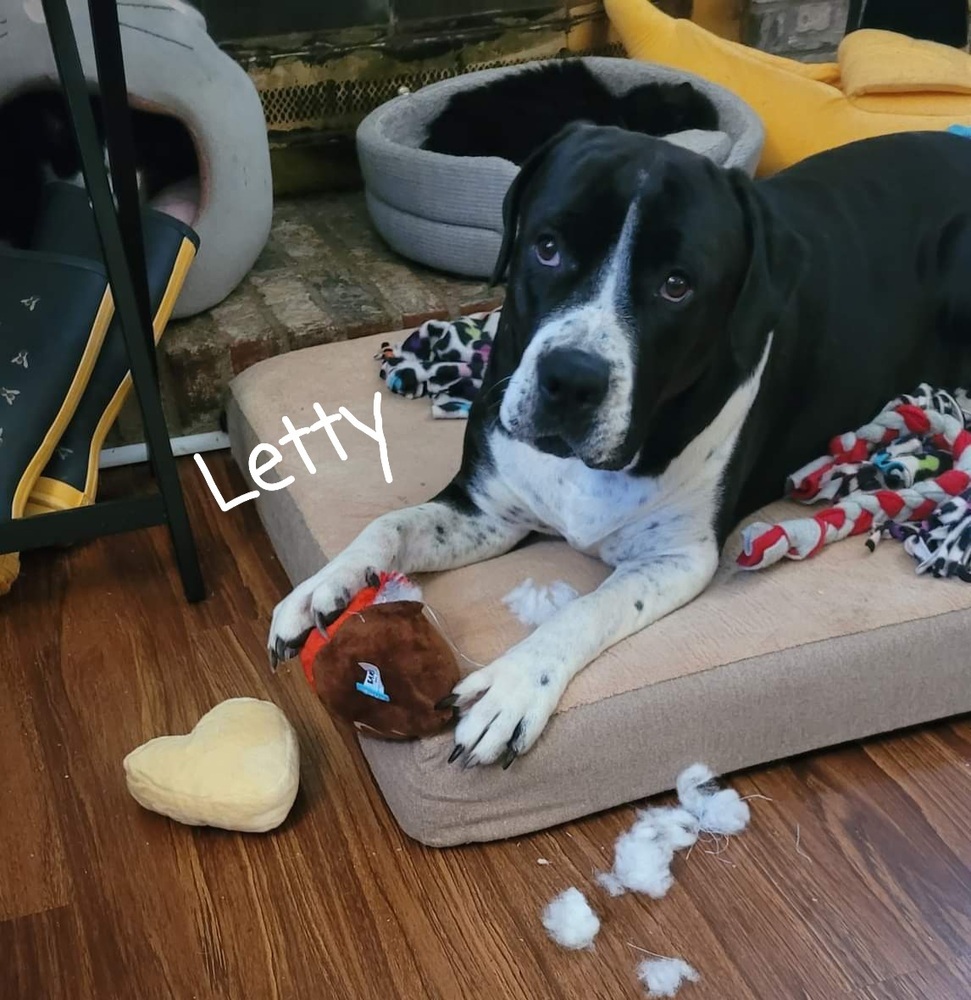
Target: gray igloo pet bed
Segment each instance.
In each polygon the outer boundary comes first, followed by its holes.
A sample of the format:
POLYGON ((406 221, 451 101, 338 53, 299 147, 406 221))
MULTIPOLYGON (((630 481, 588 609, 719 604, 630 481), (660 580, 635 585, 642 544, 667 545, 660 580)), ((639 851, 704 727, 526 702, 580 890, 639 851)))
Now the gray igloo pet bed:
MULTIPOLYGON (((395 98, 373 111, 358 127, 357 144, 371 220, 388 245, 403 256, 438 270, 476 277, 490 276, 502 241, 502 200, 519 167, 500 157, 451 156, 422 149, 429 125, 443 110, 454 92, 487 84, 503 74, 522 72, 527 67, 505 67, 467 74, 395 98)), ((719 130, 681 132, 664 138, 699 152, 725 168, 740 168, 753 175, 765 140, 763 127, 756 113, 732 92, 699 77, 650 63, 620 58, 589 57, 582 60, 615 96, 650 82, 689 83, 711 100, 718 113, 719 130)))
MULTIPOLYGON (((154 148, 160 160, 169 159, 181 133, 196 168, 160 193, 157 206, 192 227, 200 241, 200 250, 172 313, 178 317, 195 314, 218 303, 237 285, 255 261, 268 236, 272 209, 271 173, 265 121, 257 91, 245 72, 210 39, 203 14, 181 0, 152 0, 148 2, 119 3, 122 44, 131 106, 139 119, 135 145, 144 134, 150 157, 154 148), (160 122, 157 138, 152 135, 152 122, 160 122)), ((3 4, 4 22, 0 39, 0 111, 0 120, 22 123, 25 115, 17 115, 16 101, 29 109, 31 96, 56 91, 59 85, 40 0, 13 0, 3 4)), ((84 72, 92 82, 96 80, 95 61, 85 0, 68 0, 84 72)), ((0 134, 0 143, 11 143, 15 137, 0 134)))

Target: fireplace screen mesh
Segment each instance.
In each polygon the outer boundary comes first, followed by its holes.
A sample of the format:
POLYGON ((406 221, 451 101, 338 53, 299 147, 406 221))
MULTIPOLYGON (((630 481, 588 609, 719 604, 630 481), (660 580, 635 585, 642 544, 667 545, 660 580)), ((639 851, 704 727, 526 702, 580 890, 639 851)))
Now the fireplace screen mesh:
MULTIPOLYGON (((438 81, 456 76, 463 72, 525 63, 530 59, 512 58, 474 64, 464 68, 438 68, 407 74, 400 73, 363 80, 338 80, 326 77, 327 66, 320 66, 320 80, 286 86, 261 88, 260 93, 268 128, 272 132, 284 132, 302 129, 333 131, 351 129, 372 110, 406 90, 414 91, 438 81)), ((568 53, 572 55, 598 55, 621 56, 624 50, 618 43, 592 50, 568 53)))

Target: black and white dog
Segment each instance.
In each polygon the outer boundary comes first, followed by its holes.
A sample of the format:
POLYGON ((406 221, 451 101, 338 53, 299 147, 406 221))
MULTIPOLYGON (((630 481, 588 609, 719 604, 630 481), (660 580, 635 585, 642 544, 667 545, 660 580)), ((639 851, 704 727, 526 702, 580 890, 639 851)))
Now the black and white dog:
POLYGON ((483 388, 471 411, 460 471, 435 500, 379 518, 318 574, 302 583, 274 611, 269 639, 271 662, 293 655, 315 620, 325 627, 375 570, 440 571, 501 555, 533 532, 556 534, 615 568, 596 591, 579 598, 490 665, 460 681, 451 699, 461 712, 452 759, 508 765, 537 741, 570 680, 603 650, 692 600, 712 579, 725 538, 740 518, 781 495, 787 475, 822 452, 832 435, 860 426, 891 398, 923 381, 948 387, 971 383, 971 141, 947 134, 901 135, 859 142, 813 158, 760 183, 657 139, 613 128, 570 126, 527 162, 507 195, 500 272, 510 269, 506 302, 483 388))

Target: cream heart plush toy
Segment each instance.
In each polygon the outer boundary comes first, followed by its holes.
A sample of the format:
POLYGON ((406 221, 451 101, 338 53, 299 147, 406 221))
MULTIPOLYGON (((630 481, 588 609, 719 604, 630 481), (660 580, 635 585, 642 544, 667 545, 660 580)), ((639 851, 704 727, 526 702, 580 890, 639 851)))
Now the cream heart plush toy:
POLYGON ((244 832, 265 832, 278 826, 286 817, 296 797, 299 781, 299 750, 295 731, 281 710, 270 702, 249 698, 236 698, 221 702, 203 716, 189 735, 158 736, 130 752, 123 761, 129 793, 144 807, 189 825, 203 825, 244 832))

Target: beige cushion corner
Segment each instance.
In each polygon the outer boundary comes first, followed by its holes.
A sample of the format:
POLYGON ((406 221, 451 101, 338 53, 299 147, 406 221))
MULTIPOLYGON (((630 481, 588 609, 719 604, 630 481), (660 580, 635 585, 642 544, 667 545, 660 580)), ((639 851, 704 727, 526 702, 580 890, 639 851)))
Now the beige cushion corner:
MULTIPOLYGON (((858 540, 842 542, 809 561, 748 575, 735 569, 738 539, 731 539, 715 583, 695 602, 609 650, 575 679, 540 743, 507 772, 486 768, 467 772, 444 766, 450 743, 448 735, 408 744, 361 740, 372 771, 399 823, 411 836, 435 846, 516 836, 668 789, 682 766, 703 758, 720 773, 971 709, 971 586, 919 577, 900 545, 887 543, 870 556, 858 540)), ((260 363, 231 385, 230 437, 241 468, 255 443, 279 441, 284 413, 299 426, 315 421, 314 402, 331 414, 342 406, 371 426, 374 393, 380 390, 393 483, 385 483, 375 442, 342 421, 333 426, 349 456, 342 463, 322 431, 303 439, 318 471, 311 476, 291 447, 276 472, 295 477, 289 488, 262 494, 257 503, 276 551, 294 582, 313 573, 375 517, 389 509, 427 499, 448 482, 458 465, 465 422, 432 420, 428 400, 406 400, 384 391, 373 357, 385 335, 299 351, 260 363)), ((526 634, 500 600, 528 575, 541 583, 563 578, 585 593, 606 577, 606 568, 555 540, 543 540, 500 558, 423 580, 427 602, 441 614, 454 641, 472 661, 486 663, 526 634)), ((795 510, 789 503, 771 507, 769 517, 795 510)))

